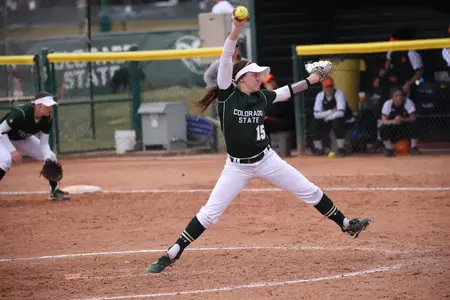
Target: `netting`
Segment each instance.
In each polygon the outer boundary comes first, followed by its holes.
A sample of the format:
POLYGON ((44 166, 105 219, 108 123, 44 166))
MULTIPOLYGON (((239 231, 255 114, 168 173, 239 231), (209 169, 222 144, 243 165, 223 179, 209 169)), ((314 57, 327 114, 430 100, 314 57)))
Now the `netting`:
POLYGON ((33 65, 0 65, 0 83, 1 81, 0 90, 0 100, 6 100, 6 98, 15 98, 13 99, 21 98, 33 95, 36 91, 36 67, 33 65))
MULTIPOLYGON (((345 149, 349 152, 381 151, 384 146, 383 141, 390 140, 395 144, 398 140, 405 140, 416 139, 418 144, 443 143, 450 143, 450 80, 448 62, 444 58, 442 49, 427 49, 415 51, 395 51, 390 54, 390 65, 384 72, 379 70, 385 69, 387 58, 387 53, 375 53, 352 55, 318 55, 304 57, 303 61, 328 60, 333 62, 333 72, 331 76, 335 86, 327 93, 327 88, 319 84, 310 89, 305 93, 302 107, 304 114, 305 140, 306 148, 314 152, 321 146, 326 149, 336 149, 336 131, 342 140, 339 128, 344 128, 345 149), (320 112, 336 109, 336 104, 331 103, 338 98, 336 90, 342 91, 346 101, 346 109, 343 115, 343 125, 337 125, 333 118, 324 117, 320 112), (396 100, 397 96, 391 92, 398 87, 403 93, 403 100, 396 100), (408 117, 413 111, 416 118, 415 122, 408 122, 408 117), (391 124, 398 114, 403 119, 397 123, 391 124), (384 115, 389 122, 382 121, 384 115), (386 128, 389 128, 389 133, 386 137, 386 128), (423 67, 423 72, 416 72, 423 67)), ((304 68, 299 70, 306 74, 304 68)))
MULTIPOLYGON (((136 95, 132 94, 130 63, 123 61, 102 61, 86 62, 82 61, 49 63, 46 59, 46 53, 78 52, 87 52, 85 40, 81 37, 16 41, 9 41, 10 48, 9 53, 18 55, 39 53, 41 58, 40 88, 52 92, 61 104, 55 116, 54 146, 59 153, 81 152, 114 149, 116 145, 115 137, 116 131, 136 129, 144 130, 141 120, 136 117, 137 107, 133 107, 134 117, 129 107, 136 95)), ((212 120, 199 117, 193 103, 202 97, 206 87, 203 75, 211 60, 196 58, 147 61, 137 62, 137 75, 139 79, 139 104, 177 102, 186 103, 186 134, 180 137, 182 148, 190 148, 197 147, 209 149, 216 148, 216 135, 212 120)), ((99 35, 93 39, 91 52, 121 52, 133 49, 184 50, 199 48, 200 42, 198 35, 188 30, 165 32, 149 32, 99 35)), ((15 68, 15 80, 11 80, 11 73, 3 72, 6 84, 0 87, 1 92, 7 97, 26 95, 30 98, 37 91, 35 65, 6 65, 5 69, 15 68)), ((136 147, 137 151, 146 149, 146 144, 136 147)), ((204 115, 211 117, 213 110, 209 109, 204 115)), ((12 98, 8 98, 3 107, 7 107, 12 98)))
MULTIPOLYGON (((131 107, 132 99, 130 94, 125 92, 117 95, 104 95, 95 97, 95 103, 81 102, 84 104, 77 104, 78 100, 70 100, 66 99, 58 109, 58 123, 59 153, 84 152, 107 150, 113 150, 119 147, 123 139, 117 138, 118 131, 133 130, 132 113, 131 107)), ((212 147, 213 139, 212 124, 209 120, 197 117, 197 112, 194 104, 204 93, 204 87, 190 87, 175 86, 171 87, 149 90, 143 93, 141 107, 149 103, 157 105, 161 103, 170 103, 174 102, 186 104, 185 120, 176 120, 170 115, 166 116, 168 122, 181 123, 186 122, 186 132, 184 136, 179 136, 182 144, 181 148, 204 147, 208 148, 212 147), (207 124, 202 127, 206 130, 201 130, 202 122, 207 124)), ((167 150, 165 143, 155 143, 144 143, 138 150, 154 149, 167 150)), ((154 130, 149 134, 164 134, 164 128, 145 128, 144 121, 141 121, 143 135, 147 135, 147 129, 154 130)), ((211 116, 211 110, 204 115, 211 116)), ((167 135, 167 139, 175 138, 167 135)), ((147 117, 143 114, 141 118, 147 117)))
MULTIPOLYGON (((153 1, 93 1, 89 11, 85 1, 34 1, 6 0, 6 6, 0 6, 0 55, 39 55, 42 59, 38 65, 0 65, 0 107, 2 113, 12 106, 31 100, 37 91, 46 90, 53 94, 61 104, 55 113, 55 128, 52 136, 53 148, 61 153, 80 152, 113 149, 117 146, 115 137, 118 132, 138 129, 146 131, 137 111, 140 107, 132 107, 140 93, 139 105, 176 102, 187 104, 185 117, 186 135, 178 138, 186 149, 196 147, 211 149, 217 147, 217 135, 220 144, 222 140, 211 118, 214 114, 211 108, 202 117, 198 116, 192 102, 199 100, 206 88, 203 75, 213 57, 208 59, 190 58, 163 61, 159 60, 138 62, 139 92, 132 92, 129 63, 124 61, 64 62, 48 63, 45 59, 47 53, 114 52, 128 51, 132 48, 139 50, 172 50, 193 49, 201 47, 199 32, 187 21, 196 21, 200 12, 210 12, 214 3, 206 1, 171 1, 160 3, 153 1), (184 28, 179 30, 159 31, 147 31, 157 19, 159 25, 166 24, 171 28, 184 28), (91 18, 92 38, 88 41, 87 20, 89 14, 91 18), (112 28, 106 29, 102 18, 107 15, 112 28), (174 21, 185 22, 186 26, 174 26, 174 21), (36 69, 40 70, 39 76, 36 69)), ((246 5, 247 1, 233 1, 235 5, 241 4, 246 5)), ((146 149, 145 144, 135 149, 146 149)))
MULTIPOLYGON (((64 87, 70 84, 66 71, 58 72, 55 64, 45 66, 43 74, 47 73, 45 68, 55 69, 54 76, 48 75, 43 78, 42 86, 54 94, 60 103, 54 114, 53 148, 59 153, 70 153, 112 150, 123 147, 119 144, 125 140, 117 137, 125 131, 135 130, 137 125, 144 137, 150 135, 166 135, 165 140, 178 139, 178 149, 185 149, 200 148, 206 150, 213 150, 217 142, 216 137, 221 137, 217 133, 212 121, 213 111, 212 106, 201 116, 195 103, 204 95, 206 88, 201 73, 208 66, 203 64, 201 59, 186 59, 186 63, 181 60, 156 61, 152 69, 143 68, 139 73, 149 74, 145 78, 139 77, 140 103, 138 107, 133 107, 134 98, 129 63, 124 63, 120 75, 114 83, 111 78, 107 80, 108 88, 95 90, 91 98, 85 86, 74 87, 73 91, 64 87), (152 114, 136 113, 142 107, 151 103, 155 108, 168 103, 179 103, 184 107, 183 115, 175 117, 164 111, 156 111, 152 114), (171 123, 178 124, 185 127, 185 132, 172 137, 167 130, 171 123), (166 119, 157 126, 146 126, 145 118, 153 118, 157 116, 166 119), (199 69, 194 72, 192 68, 194 63, 199 69), (141 118, 136 120, 136 114, 141 118), (55 80, 50 80, 53 76, 55 80)), ((2 98, 1 109, 3 114, 13 106, 32 100, 35 88, 29 87, 27 97, 2 98)), ((143 143, 126 150, 171 150, 166 142, 143 141, 143 143)), ((87 75, 78 75, 81 80, 86 80, 87 75)), ((102 62, 92 64, 105 65, 102 62)), ((19 66, 26 68, 33 66, 19 66)), ((144 65, 145 61, 138 64, 144 65)))

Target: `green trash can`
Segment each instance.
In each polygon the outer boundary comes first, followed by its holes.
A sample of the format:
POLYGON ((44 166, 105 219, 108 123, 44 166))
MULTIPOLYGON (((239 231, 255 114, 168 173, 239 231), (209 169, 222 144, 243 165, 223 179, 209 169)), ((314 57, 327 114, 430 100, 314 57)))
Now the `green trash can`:
POLYGON ((111 20, 107 11, 106 10, 102 10, 99 14, 99 24, 100 32, 108 32, 112 30, 112 27, 111 20))

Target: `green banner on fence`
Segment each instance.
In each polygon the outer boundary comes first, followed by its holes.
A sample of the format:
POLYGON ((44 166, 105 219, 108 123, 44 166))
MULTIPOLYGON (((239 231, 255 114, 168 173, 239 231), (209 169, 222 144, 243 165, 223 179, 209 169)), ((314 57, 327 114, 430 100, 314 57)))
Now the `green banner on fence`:
MULTIPOLYGON (((137 45, 139 50, 191 49, 200 47, 200 39, 195 31, 184 31, 144 32, 99 34, 93 36, 91 52, 128 51, 132 45, 137 45)), ((148 61, 139 63, 143 72, 142 77, 146 79, 143 89, 154 88, 162 88, 170 86, 204 86, 203 75, 205 68, 200 59, 184 59, 168 61, 148 61)), ((58 92, 63 94, 65 98, 84 96, 89 96, 89 88, 88 63, 84 62, 77 63, 59 63, 55 64, 56 77, 58 92)), ((19 41, 9 41, 7 47, 7 55, 33 54, 38 53, 44 48, 48 48, 54 52, 88 52, 87 39, 79 37, 70 37, 54 39, 19 41)), ((125 62, 92 62, 92 78, 94 90, 94 95, 110 94, 118 91, 117 80, 125 84, 127 80, 127 66, 125 62)), ((29 95, 34 93, 31 70, 29 66, 17 66, 13 76, 19 80, 24 94, 29 95)), ((2 95, 9 94, 5 91, 0 91, 2 95)), ((3 86, 0 89, 11 88, 3 86)))

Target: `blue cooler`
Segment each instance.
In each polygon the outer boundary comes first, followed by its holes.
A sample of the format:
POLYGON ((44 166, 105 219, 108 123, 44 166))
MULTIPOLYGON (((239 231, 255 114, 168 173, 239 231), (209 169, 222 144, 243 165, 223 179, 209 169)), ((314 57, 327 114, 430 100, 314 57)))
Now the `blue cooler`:
POLYGON ((211 146, 214 142, 215 138, 214 133, 214 129, 213 131, 214 126, 213 122, 204 117, 198 117, 194 115, 187 114, 186 116, 188 145, 193 146, 211 146))

